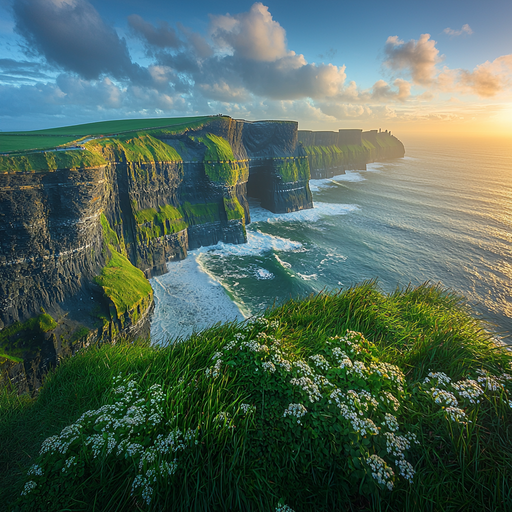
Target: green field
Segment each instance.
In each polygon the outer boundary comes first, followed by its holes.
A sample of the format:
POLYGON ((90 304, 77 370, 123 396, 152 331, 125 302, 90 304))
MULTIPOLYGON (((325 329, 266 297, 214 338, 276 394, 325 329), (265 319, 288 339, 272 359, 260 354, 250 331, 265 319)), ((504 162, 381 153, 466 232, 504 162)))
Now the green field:
POLYGON ((462 299, 436 286, 424 285, 384 294, 371 282, 342 291, 291 301, 250 322, 222 324, 166 347, 124 342, 94 346, 65 361, 48 377, 36 399, 0 388, 0 503, 9 511, 184 511, 333 512, 495 512, 512 510, 512 354, 496 342, 469 313, 462 299))
POLYGON ((88 136, 112 135, 136 131, 148 130, 160 128, 176 128, 182 125, 195 125, 213 119, 206 116, 198 117, 170 118, 142 119, 137 119, 106 121, 41 130, 21 132, 0 132, 0 153, 54 148, 88 136))

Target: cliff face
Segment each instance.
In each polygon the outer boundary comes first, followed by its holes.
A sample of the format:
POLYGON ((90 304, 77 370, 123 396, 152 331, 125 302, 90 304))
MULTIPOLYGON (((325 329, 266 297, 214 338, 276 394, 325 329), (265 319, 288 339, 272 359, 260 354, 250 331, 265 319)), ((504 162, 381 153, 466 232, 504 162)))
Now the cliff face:
POLYGON ((327 178, 342 174, 347 170, 365 170, 368 163, 403 157, 405 153, 404 145, 388 131, 382 132, 375 130, 365 132, 351 129, 334 132, 321 131, 317 132, 307 131, 298 131, 298 138, 308 156, 311 177, 315 179, 327 178))
POLYGON ((41 375, 61 357, 84 344, 148 331, 150 313, 153 307, 152 292, 146 277, 165 272, 167 261, 186 257, 187 250, 219 242, 242 243, 246 241, 245 225, 250 222, 248 194, 261 200, 263 206, 275 212, 283 212, 312 207, 307 156, 297 140, 297 122, 247 122, 218 117, 177 130, 161 130, 92 138, 84 143, 87 168, 81 168, 78 151, 38 153, 0 163, 7 171, 0 175, 0 356, 3 378, 17 381, 21 387, 39 382, 41 375), (30 322, 41 314, 41 307, 57 325, 48 331, 33 329, 30 322), (73 162, 74 169, 59 168, 62 162, 73 162))

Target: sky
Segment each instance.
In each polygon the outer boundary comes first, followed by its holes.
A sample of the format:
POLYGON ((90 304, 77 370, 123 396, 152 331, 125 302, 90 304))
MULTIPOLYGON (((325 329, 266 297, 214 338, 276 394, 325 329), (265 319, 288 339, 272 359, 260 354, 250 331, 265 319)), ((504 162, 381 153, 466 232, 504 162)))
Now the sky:
POLYGON ((336 130, 340 128, 389 129, 396 135, 512 135, 512 2, 508 0, 449 0, 411 1, 280 0, 260 2, 244 1, 108 0, 0 0, 0 131, 39 129, 112 119, 221 114, 243 119, 286 119, 299 121, 299 129, 336 130))

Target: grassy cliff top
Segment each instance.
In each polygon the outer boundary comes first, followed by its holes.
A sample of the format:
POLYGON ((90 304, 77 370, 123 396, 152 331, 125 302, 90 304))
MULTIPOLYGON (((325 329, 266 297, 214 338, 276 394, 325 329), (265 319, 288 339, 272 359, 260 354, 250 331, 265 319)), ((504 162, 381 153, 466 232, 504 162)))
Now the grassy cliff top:
POLYGON ((371 282, 337 293, 316 295, 304 300, 289 302, 250 322, 222 324, 167 347, 154 347, 142 342, 92 347, 65 361, 48 377, 37 399, 0 391, 0 478, 0 502, 20 501, 8 510, 88 510, 93 502, 98 510, 240 510, 314 512, 340 510, 376 511, 483 511, 512 509, 512 354, 496 342, 469 313, 461 298, 430 284, 383 294, 371 282))
POLYGON ((209 116, 202 116, 198 117, 172 118, 140 119, 134 119, 107 121, 40 130, 20 132, 0 132, 0 153, 38 149, 48 149, 89 137, 111 136, 131 132, 156 130, 161 129, 165 132, 180 130, 199 125, 216 118, 209 116))

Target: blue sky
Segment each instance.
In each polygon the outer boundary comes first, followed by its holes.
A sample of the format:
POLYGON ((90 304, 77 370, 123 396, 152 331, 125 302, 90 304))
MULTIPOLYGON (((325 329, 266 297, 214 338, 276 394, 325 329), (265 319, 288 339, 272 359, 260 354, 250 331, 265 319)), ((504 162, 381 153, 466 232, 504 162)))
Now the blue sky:
POLYGON ((487 5, 474 1, 382 1, 352 2, 324 0, 313 2, 272 1, 260 3, 240 1, 196 2, 113 0, 0 0, 0 130, 27 130, 107 119, 195 115, 222 113, 245 119, 296 119, 304 129, 336 129, 342 127, 389 128, 395 131, 476 133, 480 131, 512 133, 512 1, 494 0, 487 5))

